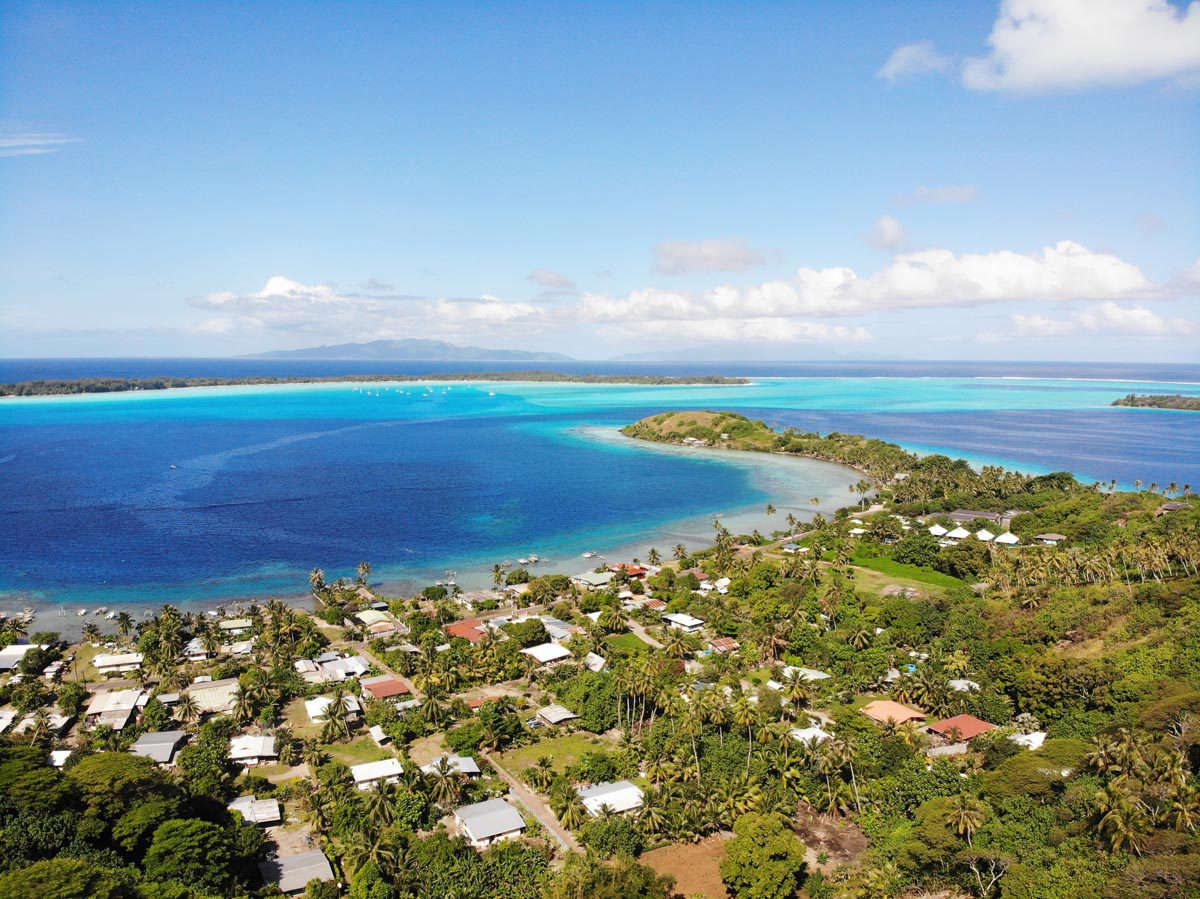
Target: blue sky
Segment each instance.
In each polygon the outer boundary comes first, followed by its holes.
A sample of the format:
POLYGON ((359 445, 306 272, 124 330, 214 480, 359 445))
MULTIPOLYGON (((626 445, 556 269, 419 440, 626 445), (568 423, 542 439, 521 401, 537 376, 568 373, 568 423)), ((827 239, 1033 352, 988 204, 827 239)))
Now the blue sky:
POLYGON ((384 337, 433 337, 488 346, 560 350, 582 358, 689 349, 711 358, 953 358, 1193 361, 1200 327, 1200 10, 1156 0, 1025 0, 1021 3, 271 4, 6 3, 0 11, 0 355, 218 355, 384 337))

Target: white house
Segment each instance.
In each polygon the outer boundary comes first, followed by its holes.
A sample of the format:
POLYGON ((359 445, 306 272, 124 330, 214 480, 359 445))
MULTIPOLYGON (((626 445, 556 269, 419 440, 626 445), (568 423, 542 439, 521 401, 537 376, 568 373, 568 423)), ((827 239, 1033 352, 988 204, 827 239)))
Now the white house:
POLYGON ((938 538, 946 536, 948 533, 947 529, 939 524, 936 523, 927 529, 929 534, 938 538))
POLYGON ((249 632, 253 626, 252 620, 248 618, 234 618, 220 621, 217 626, 226 636, 237 636, 249 632))
POLYGON ((960 526, 948 532, 945 536, 947 540, 956 541, 965 539, 971 536, 971 533, 964 528, 960 526))
MULTIPOLYGON (((334 702, 332 697, 324 696, 318 696, 303 701, 310 721, 323 724, 328 707, 334 702)), ((357 697, 348 694, 343 697, 343 705, 349 717, 361 715, 362 707, 357 697)))
POLYGON ((337 880, 328 859, 320 849, 315 849, 294 855, 278 856, 258 864, 264 883, 277 885, 278 889, 285 895, 297 894, 305 891, 310 881, 331 882, 337 880))
POLYGON ((163 766, 169 766, 173 764, 177 752, 187 740, 188 736, 187 732, 181 730, 145 733, 130 747, 130 753, 151 759, 163 766))
POLYGON ((812 744, 814 740, 818 745, 830 740, 832 735, 817 724, 810 723, 809 726, 802 728, 794 728, 789 731, 790 736, 797 741, 806 744, 812 744))
POLYGON ((350 766, 350 770, 358 789, 363 790, 371 789, 384 782, 397 783, 404 770, 398 758, 391 757, 382 760, 350 766))
POLYGON ((668 622, 670 627, 689 633, 694 633, 700 631, 704 625, 704 621, 700 619, 685 613, 668 613, 663 616, 663 619, 668 622))
POLYGON ((605 808, 614 813, 625 813, 642 807, 644 800, 643 791, 629 780, 623 780, 618 782, 597 784, 587 788, 582 788, 578 790, 582 802, 591 815, 596 816, 603 814, 605 808))
POLYGON ((474 804, 460 807, 454 813, 455 821, 460 832, 475 849, 482 849, 502 840, 517 836, 525 829, 525 823, 518 811, 511 805, 502 799, 497 798, 474 804))
POLYGON ((538 710, 537 716, 548 724, 557 725, 569 720, 575 719, 580 717, 575 713, 560 704, 551 704, 538 710))
POLYGON ((282 814, 280 804, 277 799, 258 799, 253 795, 239 797, 227 806, 230 811, 239 813, 247 822, 263 825, 275 825, 282 822, 282 814))
POLYGON ((429 764, 422 766, 421 770, 427 774, 436 774, 438 763, 444 759, 447 763, 450 771, 470 777, 480 776, 481 771, 475 760, 470 757, 464 757, 457 754, 451 754, 434 758, 429 764))
POLYGON ((92 664, 101 675, 131 672, 139 670, 143 661, 143 655, 139 653, 128 653, 118 654, 100 653, 93 658, 92 664))
POLYGON ((546 665, 556 663, 571 657, 571 651, 558 643, 545 643, 523 649, 520 652, 533 658, 541 665, 546 665))
POLYGON ((98 692, 92 698, 85 712, 85 722, 91 727, 107 726, 115 730, 121 730, 127 725, 137 709, 144 705, 147 700, 146 694, 141 689, 132 689, 98 692))
POLYGON ((1019 538, 1014 534, 1010 532, 1005 532, 995 538, 994 543, 1000 545, 1016 545, 1020 543, 1019 538))
POLYGON ((583 663, 588 670, 595 672, 600 672, 606 667, 607 663, 606 659, 599 655, 593 652, 589 652, 586 656, 583 663))
POLYGON ((995 539, 996 535, 984 528, 983 528, 975 533, 975 537, 982 542, 990 542, 995 539))
POLYGON ((277 754, 274 735, 257 735, 243 734, 231 737, 229 759, 238 764, 249 767, 261 764, 268 764, 274 762, 277 758, 277 754))

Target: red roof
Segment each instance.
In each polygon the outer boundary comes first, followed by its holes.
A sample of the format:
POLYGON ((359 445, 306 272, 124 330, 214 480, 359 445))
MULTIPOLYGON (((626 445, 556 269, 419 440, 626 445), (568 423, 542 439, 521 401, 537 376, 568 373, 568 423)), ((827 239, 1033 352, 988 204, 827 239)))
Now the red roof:
POLYGON ((688 574, 695 576, 698 580, 703 581, 709 580, 709 575, 702 569, 698 567, 694 567, 679 571, 679 576, 690 575, 688 574))
POLYGON ((968 741, 988 731, 995 729, 997 726, 969 714, 961 714, 951 718, 931 724, 928 729, 942 736, 949 737, 953 731, 957 735, 957 739, 968 741))
POLYGON ((736 651, 740 645, 735 639, 728 637, 721 637, 709 641, 709 646, 714 650, 722 653, 736 651))
POLYGON ((647 569, 642 566, 634 565, 627 563, 615 563, 608 566, 609 570, 614 571, 623 571, 632 577, 637 578, 644 577, 647 573, 647 569))
POLYGON ((668 606, 664 601, 656 599, 651 599, 644 602, 644 608, 652 610, 660 610, 664 609, 668 606))
POLYGON ((482 619, 465 619, 448 624, 445 628, 448 635, 465 639, 473 643, 482 642, 485 633, 479 629, 482 619))
POLYGON ((408 693, 410 688, 398 678, 382 678, 363 683, 361 687, 377 699, 383 699, 408 693))

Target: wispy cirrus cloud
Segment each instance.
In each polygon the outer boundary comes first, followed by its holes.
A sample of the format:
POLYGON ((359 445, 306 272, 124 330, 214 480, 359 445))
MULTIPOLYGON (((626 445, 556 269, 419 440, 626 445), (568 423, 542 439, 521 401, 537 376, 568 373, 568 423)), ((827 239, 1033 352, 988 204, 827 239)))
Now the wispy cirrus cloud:
POLYGON ((654 271, 659 274, 670 275, 681 275, 702 272, 740 272, 763 265, 768 261, 766 254, 754 248, 742 237, 731 237, 693 241, 671 241, 658 244, 654 249, 654 271))
POLYGON ((0 131, 0 157, 11 157, 45 155, 57 152, 71 144, 78 143, 80 139, 61 134, 24 131, 0 131))

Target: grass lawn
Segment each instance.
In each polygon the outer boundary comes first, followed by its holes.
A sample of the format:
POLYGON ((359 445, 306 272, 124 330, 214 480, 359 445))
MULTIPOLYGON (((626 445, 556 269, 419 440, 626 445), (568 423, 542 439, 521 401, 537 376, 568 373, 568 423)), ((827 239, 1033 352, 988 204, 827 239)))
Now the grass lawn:
POLYGON ((534 766, 540 756, 550 756, 554 761, 554 769, 559 771, 576 762, 588 751, 613 749, 612 743, 594 735, 581 733, 574 733, 547 738, 533 744, 508 751, 501 756, 501 762, 506 769, 518 777, 525 770, 534 766))
POLYGON ((612 635, 605 637, 605 643, 620 652, 629 655, 641 654, 648 651, 650 647, 638 636, 630 631, 619 635, 612 635))
POLYGON ((391 750, 379 746, 369 737, 360 737, 349 743, 322 744, 322 750, 328 753, 330 757, 349 766, 394 757, 395 755, 391 750))
POLYGON ((964 582, 951 576, 935 571, 896 562, 892 559, 880 557, 855 557, 852 561, 853 565, 883 574, 945 588, 964 586, 964 582))
POLYGON ((318 738, 323 725, 313 722, 309 719, 303 698, 296 698, 286 705, 284 711, 284 725, 290 729, 295 736, 301 739, 318 738))

